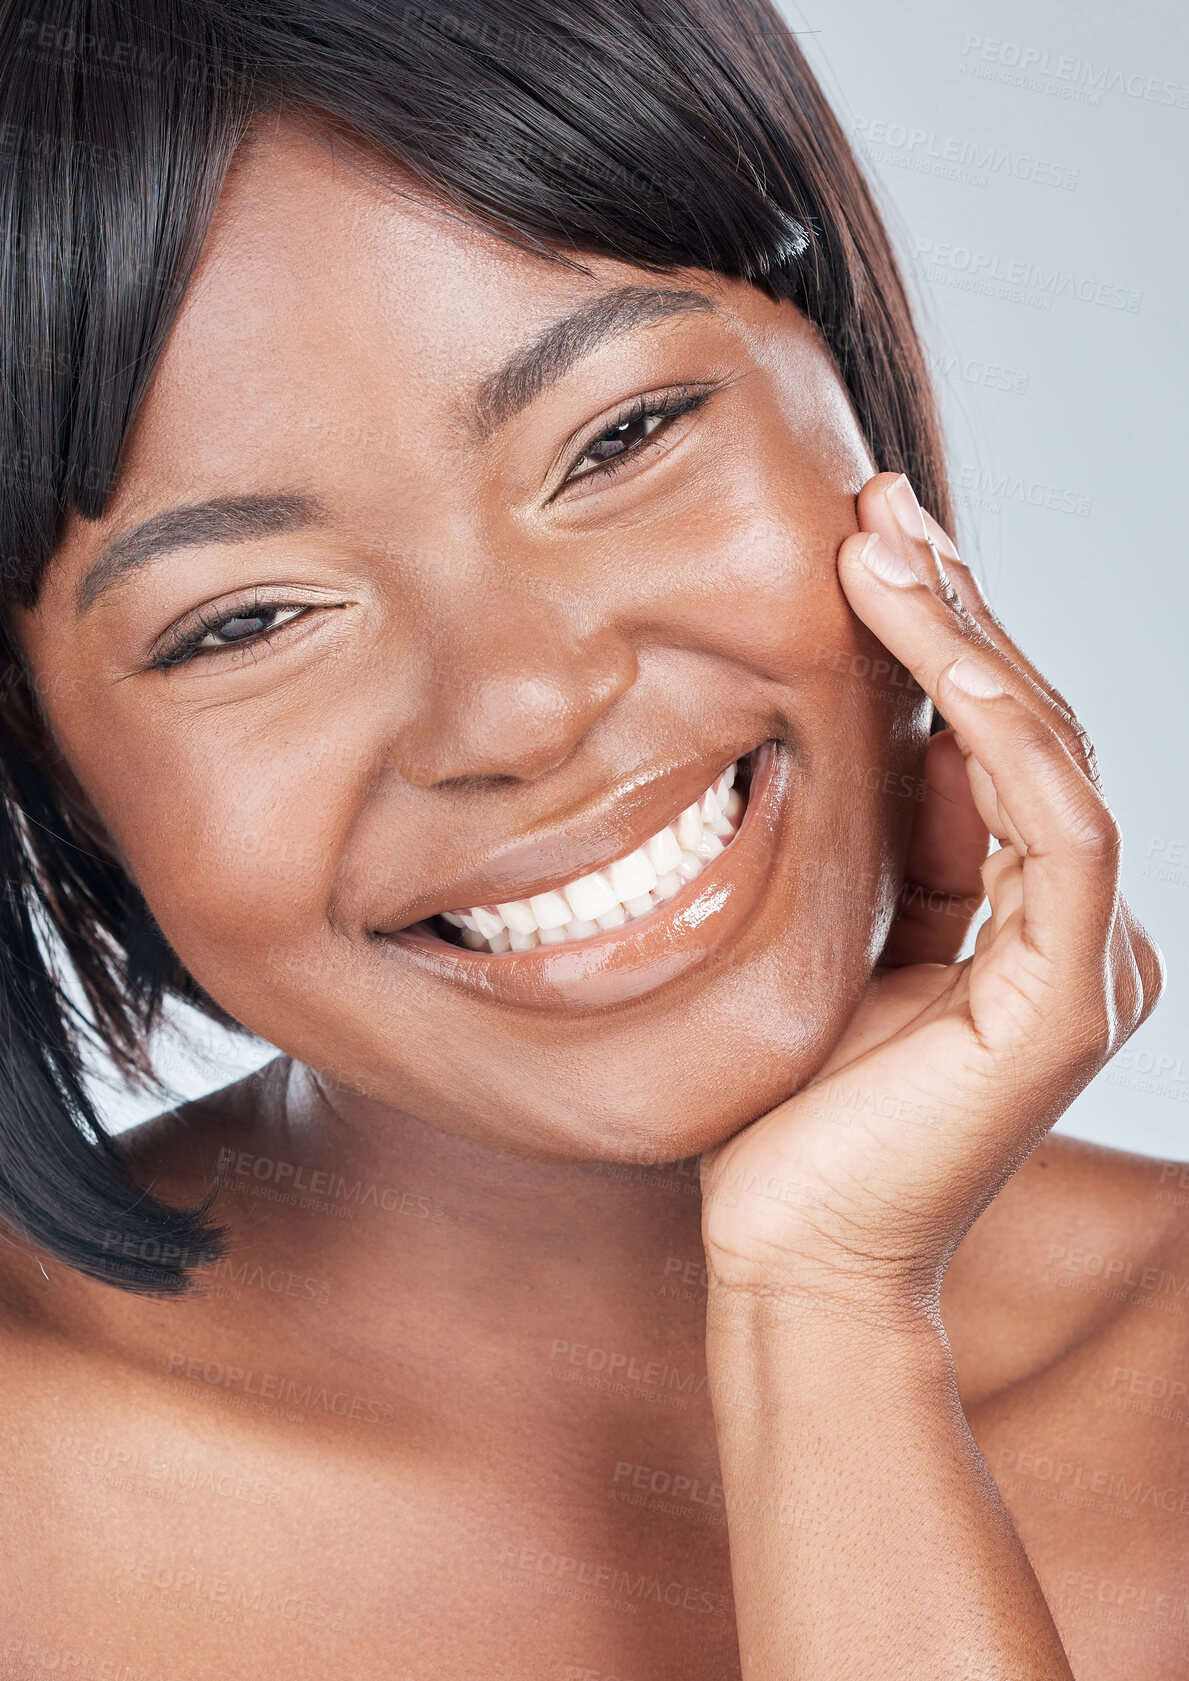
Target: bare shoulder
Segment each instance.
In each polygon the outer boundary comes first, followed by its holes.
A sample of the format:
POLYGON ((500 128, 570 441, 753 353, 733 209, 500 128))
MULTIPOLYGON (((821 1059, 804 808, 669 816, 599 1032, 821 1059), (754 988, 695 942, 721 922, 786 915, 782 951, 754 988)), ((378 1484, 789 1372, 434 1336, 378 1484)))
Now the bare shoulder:
POLYGON ((1022 1166, 967 1234, 947 1271, 942 1310, 966 1399, 975 1403, 1046 1369, 1105 1328, 1123 1321, 1163 1333, 1170 1357, 1189 1351, 1189 1248, 1183 1211, 1189 1204, 1189 1162, 1169 1162, 1051 1134, 1022 1166))
POLYGON ((1038 1577, 1076 1675, 1104 1680, 1143 1675, 1151 1681, 1177 1681, 1185 1675, 1183 1632, 1186 1605, 1180 1530, 1189 1511, 1189 1254, 1182 1211, 1189 1199, 1189 1164, 1159 1160, 1058 1137, 1047 1138, 977 1221, 953 1260, 942 1301, 967 1421, 1038 1577))

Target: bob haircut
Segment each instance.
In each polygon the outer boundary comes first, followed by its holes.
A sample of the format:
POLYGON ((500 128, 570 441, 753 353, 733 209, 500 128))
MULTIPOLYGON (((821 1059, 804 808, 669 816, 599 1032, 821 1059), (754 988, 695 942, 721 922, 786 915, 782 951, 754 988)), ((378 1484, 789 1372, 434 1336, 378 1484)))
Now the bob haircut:
POLYGON ((610 256, 659 273, 690 266, 754 283, 775 300, 791 300, 818 330, 835 363, 877 470, 906 470, 935 516, 948 526, 951 508, 933 399, 904 287, 873 196, 790 31, 767 0, 604 0, 590 9, 561 0, 185 0, 8 0, 0 19, 0 366, 0 985, 0 1218, 43 1250, 92 1278, 149 1295, 184 1291, 189 1268, 216 1260, 227 1235, 207 1222, 216 1186, 197 1208, 172 1208, 135 1183, 99 1119, 85 1081, 86 1049, 102 1048, 128 1082, 157 1090, 147 1046, 169 995, 236 1026, 175 959, 135 884, 64 785, 39 692, 21 658, 5 609, 33 606, 66 517, 100 518, 118 472, 123 445, 189 280, 233 153, 256 117, 286 113, 389 161, 418 191, 545 261, 576 264, 583 252, 610 256))

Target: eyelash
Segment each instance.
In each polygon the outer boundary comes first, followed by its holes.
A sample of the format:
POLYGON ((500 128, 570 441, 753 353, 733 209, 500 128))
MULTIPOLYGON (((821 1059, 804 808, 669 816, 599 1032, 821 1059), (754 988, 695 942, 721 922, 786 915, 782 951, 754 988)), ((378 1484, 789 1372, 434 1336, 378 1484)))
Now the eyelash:
POLYGON ((628 408, 588 442, 562 482, 557 495, 569 484, 618 472, 622 463, 629 459, 634 459, 651 447, 652 435, 648 435, 639 443, 575 476, 574 469, 596 445, 611 439, 615 433, 643 419, 656 418, 672 420, 694 411, 704 403, 712 393, 710 389, 695 390, 684 386, 666 392, 656 393, 635 399, 628 408))
MULTIPOLYGON (((694 390, 684 387, 639 398, 587 443, 554 496, 570 484, 593 478, 614 476, 625 461, 636 458, 652 446, 653 433, 618 454, 575 475, 574 469, 597 444, 613 440, 615 434, 643 420, 654 418, 672 421, 699 408, 711 394, 710 389, 694 390)), ((150 669, 167 671, 198 657, 203 639, 236 619, 256 617, 307 605, 268 599, 259 594, 209 617, 200 609, 188 629, 176 632, 150 662, 150 669)), ((225 644, 223 650, 213 649, 201 651, 211 654, 270 643, 275 634, 304 615, 300 613, 280 626, 269 626, 239 642, 225 644)))
MULTIPOLYGON (((260 617, 310 605, 269 599, 257 593, 249 599, 226 608, 208 617, 200 608, 188 628, 176 631, 150 662, 150 669, 165 671, 186 663, 196 656, 205 637, 237 619, 260 617)), ((225 644, 225 649, 248 647, 255 648, 270 641, 277 632, 296 619, 290 619, 280 626, 269 626, 238 642, 225 644)), ((201 652, 215 654, 225 650, 209 649, 201 652)))

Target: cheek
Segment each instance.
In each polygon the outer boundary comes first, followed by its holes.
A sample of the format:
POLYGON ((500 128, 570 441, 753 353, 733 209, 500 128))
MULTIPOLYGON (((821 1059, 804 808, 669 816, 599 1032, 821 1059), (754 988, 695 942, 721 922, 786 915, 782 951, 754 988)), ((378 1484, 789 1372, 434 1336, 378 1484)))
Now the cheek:
MULTIPOLYGON (((841 649, 859 649, 865 633, 846 602, 836 574, 837 551, 843 539, 857 528, 854 495, 844 475, 813 474, 807 466, 791 472, 787 458, 756 434, 752 451, 734 450, 699 480, 698 497, 648 530, 646 542, 640 542, 632 568, 634 609, 663 640, 726 656, 754 674, 783 686, 800 687, 807 670, 841 649)), ((623 550, 609 558, 605 575, 611 588, 623 591, 623 550)))
MULTIPOLYGON (((736 676, 720 667, 719 680, 737 697, 765 698, 787 725, 810 779, 809 801, 820 812, 835 803, 845 826, 847 800, 856 788, 890 768, 898 775, 912 770, 923 744, 928 712, 921 689, 851 610, 837 577, 837 549, 857 527, 854 499, 842 475, 794 479, 774 461, 766 475, 760 463, 749 479, 739 472, 699 502, 698 509, 655 534, 646 579, 647 597, 635 603, 640 625, 663 643, 680 644, 731 661, 736 676)), ((862 814, 876 832, 897 823, 869 809, 862 814)), ((852 806, 849 817, 857 825, 861 815, 852 806)))
POLYGON ((325 733, 327 711, 298 707, 272 728, 256 714, 250 735, 232 729, 233 709, 198 714, 163 731, 142 717, 109 731, 114 750, 99 755, 93 742, 81 742, 73 762, 97 767, 86 779, 88 789, 166 937, 184 963, 217 996, 220 975, 256 966, 270 945, 306 941, 323 929, 334 869, 353 810, 351 790, 360 781, 358 764, 325 733))

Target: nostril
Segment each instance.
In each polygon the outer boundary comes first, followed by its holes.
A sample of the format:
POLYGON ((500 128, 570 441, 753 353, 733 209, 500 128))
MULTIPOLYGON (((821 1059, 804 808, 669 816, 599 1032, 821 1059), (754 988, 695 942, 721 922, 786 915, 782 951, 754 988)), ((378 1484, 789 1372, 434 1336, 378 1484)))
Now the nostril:
POLYGON ((525 779, 509 774, 496 774, 462 774, 419 785, 430 786, 436 790, 453 789, 464 791, 482 792, 488 789, 498 788, 522 783, 525 779))

